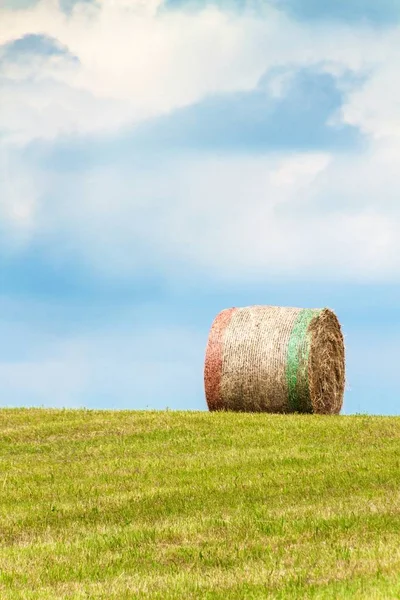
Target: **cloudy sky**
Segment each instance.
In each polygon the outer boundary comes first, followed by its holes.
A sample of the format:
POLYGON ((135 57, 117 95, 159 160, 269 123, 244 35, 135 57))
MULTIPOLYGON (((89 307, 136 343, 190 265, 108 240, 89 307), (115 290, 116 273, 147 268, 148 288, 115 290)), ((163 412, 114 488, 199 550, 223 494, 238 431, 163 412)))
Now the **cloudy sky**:
POLYGON ((347 350, 347 385, 344 413, 400 414, 398 372, 400 361, 400 6, 398 0, 247 0, 84 0, 0 0, 0 404, 9 406, 204 409, 203 360, 209 328, 215 315, 224 307, 263 304, 334 308, 343 325, 347 350))

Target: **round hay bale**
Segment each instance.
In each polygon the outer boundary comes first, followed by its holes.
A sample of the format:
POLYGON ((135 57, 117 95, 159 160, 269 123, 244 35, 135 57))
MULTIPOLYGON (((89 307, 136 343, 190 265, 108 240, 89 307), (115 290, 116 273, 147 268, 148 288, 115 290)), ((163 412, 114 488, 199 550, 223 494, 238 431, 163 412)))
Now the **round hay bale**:
POLYGON ((249 412, 338 414, 342 408, 345 380, 345 358, 343 337, 338 319, 330 309, 304 309, 269 306, 252 306, 227 309, 218 314, 212 325, 207 345, 204 374, 206 399, 210 411, 223 410, 249 412))

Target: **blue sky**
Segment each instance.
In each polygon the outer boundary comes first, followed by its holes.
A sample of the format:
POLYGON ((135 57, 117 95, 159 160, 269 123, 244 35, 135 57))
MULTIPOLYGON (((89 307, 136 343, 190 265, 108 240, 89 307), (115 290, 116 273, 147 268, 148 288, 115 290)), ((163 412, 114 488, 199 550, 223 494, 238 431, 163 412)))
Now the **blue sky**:
POLYGON ((222 307, 262 304, 334 308, 342 322, 347 348, 347 384, 344 413, 400 414, 400 397, 396 387, 400 350, 400 184, 398 178, 400 138, 399 6, 397 2, 316 2, 309 0, 194 2, 172 0, 80 2, 36 2, 9 0, 0 7, 0 156, 0 356, 1 406, 206 409, 203 387, 203 361, 209 326, 222 307))

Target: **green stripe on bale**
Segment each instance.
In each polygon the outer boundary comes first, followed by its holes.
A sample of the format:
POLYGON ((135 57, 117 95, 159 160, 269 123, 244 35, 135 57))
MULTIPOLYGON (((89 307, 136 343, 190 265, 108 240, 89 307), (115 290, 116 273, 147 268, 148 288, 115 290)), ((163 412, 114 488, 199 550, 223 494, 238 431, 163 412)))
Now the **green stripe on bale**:
POLYGON ((312 412, 312 407, 308 382, 308 362, 311 340, 309 332, 309 326, 312 320, 321 313, 321 309, 303 309, 299 313, 292 329, 289 340, 286 359, 286 378, 288 389, 288 401, 291 412, 312 412))

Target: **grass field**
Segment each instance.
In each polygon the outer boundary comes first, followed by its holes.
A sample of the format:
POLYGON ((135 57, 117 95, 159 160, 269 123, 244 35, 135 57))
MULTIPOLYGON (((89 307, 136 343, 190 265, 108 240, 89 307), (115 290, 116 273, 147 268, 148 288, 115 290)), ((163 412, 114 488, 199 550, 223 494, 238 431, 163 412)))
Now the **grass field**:
POLYGON ((38 410, 0 410, 0 599, 100 598, 109 599, 142 598, 208 598, 212 599, 275 598, 400 598, 400 418, 290 416, 157 412, 105 412, 38 410))

